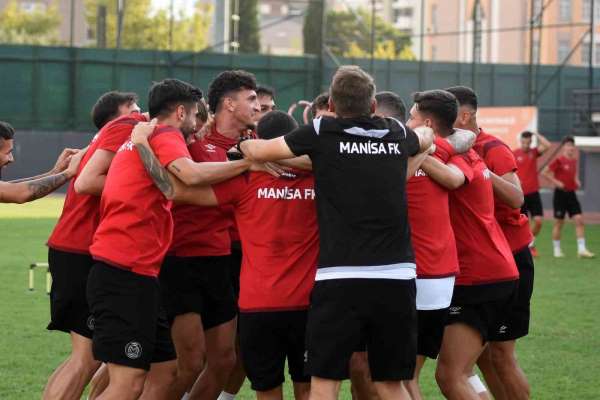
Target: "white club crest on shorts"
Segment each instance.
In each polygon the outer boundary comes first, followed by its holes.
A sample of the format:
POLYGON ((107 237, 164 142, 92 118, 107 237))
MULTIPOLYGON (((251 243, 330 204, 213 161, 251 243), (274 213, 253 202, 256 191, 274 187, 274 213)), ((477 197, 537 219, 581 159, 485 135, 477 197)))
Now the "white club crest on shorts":
POLYGON ((125 347, 125 355, 130 359, 137 359, 141 356, 142 352, 142 347, 140 343, 138 342, 133 341, 128 343, 125 347))
POLYGON ((308 350, 305 350, 304 355, 304 362, 307 363, 308 361, 308 350))
POLYGON ((459 306, 449 307, 450 315, 456 315, 460 314, 462 307, 459 306))
POLYGON ((93 316, 91 315, 90 315, 87 320, 86 324, 88 328, 89 329, 93 331, 95 326, 95 320, 93 316))

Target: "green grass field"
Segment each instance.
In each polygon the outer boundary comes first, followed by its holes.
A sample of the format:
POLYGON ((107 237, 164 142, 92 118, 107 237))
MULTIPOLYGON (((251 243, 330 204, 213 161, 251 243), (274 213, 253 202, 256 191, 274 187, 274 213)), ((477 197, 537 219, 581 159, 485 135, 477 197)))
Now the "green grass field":
MULTIPOLYGON (((542 256, 536 260, 536 277, 532 311, 531 334, 521 341, 518 350, 521 365, 530 379, 533 399, 600 399, 600 263, 599 259, 582 261, 575 259, 575 243, 573 227, 569 225, 564 232, 563 249, 567 255, 567 259, 556 261, 550 257, 549 223, 546 225, 537 245, 542 256)), ((27 290, 28 264, 37 261, 46 261, 46 241, 62 206, 62 197, 53 197, 27 205, 0 205, 0 224, 2 231, 0 265, 0 400, 39 399, 49 373, 68 355, 68 335, 46 331, 49 313, 48 297, 45 293, 45 274, 43 270, 37 271, 35 279, 36 289, 32 293, 27 290)), ((429 363, 422 379, 426 399, 442 399, 433 379, 433 363, 429 363)), ((600 253, 600 226, 589 226, 587 235, 589 249, 600 253)), ((240 399, 255 398, 246 384, 240 395, 240 399)), ((350 399, 347 383, 343 388, 342 398, 350 399)))

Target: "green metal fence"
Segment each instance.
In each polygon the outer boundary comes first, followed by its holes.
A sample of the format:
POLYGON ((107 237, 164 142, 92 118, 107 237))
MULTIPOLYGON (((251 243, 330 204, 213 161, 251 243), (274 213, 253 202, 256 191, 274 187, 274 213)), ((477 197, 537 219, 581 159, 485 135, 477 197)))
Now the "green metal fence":
MULTIPOLYGON (((211 79, 223 70, 241 68, 255 73, 259 81, 277 88, 277 104, 284 109, 299 99, 310 99, 326 87, 337 65, 333 60, 325 59, 322 65, 317 57, 289 57, 200 53, 172 53, 160 51, 125 51, 78 48, 19 46, 1 45, 0 50, 0 119, 8 121, 21 129, 60 130, 91 130, 89 110, 99 95, 109 90, 134 91, 140 95, 141 105, 145 105, 147 91, 150 83, 170 76, 186 80, 206 89, 211 79)), ((470 64, 448 63, 427 63, 377 60, 373 66, 378 88, 396 91, 410 104, 410 94, 417 90, 439 88, 460 84, 474 86, 478 92, 481 106, 513 106, 526 105, 528 101, 528 65, 478 65, 473 83, 470 64)), ((554 138, 571 132, 574 108, 571 91, 588 87, 587 68, 540 66, 535 79, 538 90, 539 122, 540 130, 554 138)), ((360 65, 368 71, 370 60, 343 60, 340 62, 360 65)), ((596 73, 595 87, 600 83, 600 73, 596 73)))

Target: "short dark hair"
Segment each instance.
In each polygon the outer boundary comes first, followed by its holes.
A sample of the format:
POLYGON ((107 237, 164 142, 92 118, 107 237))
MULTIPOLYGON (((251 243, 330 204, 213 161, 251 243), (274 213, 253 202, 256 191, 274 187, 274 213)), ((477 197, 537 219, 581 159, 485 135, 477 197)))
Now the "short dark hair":
POLYGON ((204 124, 208 120, 209 114, 208 108, 205 102, 203 101, 199 101, 198 104, 198 117, 204 124))
POLYGON ((2 121, 0 121, 0 139, 6 140, 10 140, 14 138, 14 133, 15 135, 14 129, 9 123, 2 121))
POLYGON ((282 111, 275 110, 267 113, 259 120, 256 128, 257 134, 261 139, 273 139, 284 135, 298 128, 298 124, 294 118, 282 111))
POLYGON ((264 85, 258 85, 256 89, 257 96, 265 96, 265 95, 270 97, 273 98, 275 97, 275 90, 271 87, 264 85))
POLYGON ((451 93, 455 96, 458 101, 460 106, 466 105, 471 107, 476 111, 478 107, 478 100, 477 95, 471 88, 464 86, 453 86, 455 87, 450 87, 445 90, 451 93))
POLYGON ((526 138, 524 139, 531 138, 532 138, 533 134, 531 131, 523 131, 520 136, 522 137, 520 138, 526 138))
POLYGON ((340 117, 357 117, 370 115, 375 92, 375 84, 373 78, 358 66, 340 66, 333 76, 330 91, 331 100, 335 107, 336 114, 340 117))
POLYGON ((173 112, 177 106, 182 105, 188 108, 202 99, 202 91, 196 87, 190 84, 177 79, 166 79, 152 85, 149 93, 148 106, 150 118, 154 118, 160 116, 165 116, 173 112))
POLYGON ((567 136, 566 136, 562 139, 561 144, 565 144, 570 143, 574 145, 575 145, 575 138, 573 136, 569 135, 567 136))
POLYGON ((448 129, 452 128, 457 117, 458 111, 458 103, 456 97, 450 92, 443 90, 430 90, 428 91, 413 93, 413 99, 418 111, 431 116, 443 127, 448 129))
POLYGON ((126 104, 128 105, 138 101, 138 97, 136 93, 126 92, 111 91, 101 95, 92 108, 91 113, 93 122, 97 129, 100 129, 107 123, 118 116, 118 108, 122 105, 126 104))
POLYGON ((219 74, 211 83, 208 89, 208 104, 211 112, 216 113, 216 112, 221 101, 226 95, 232 92, 237 92, 244 89, 253 90, 257 89, 256 77, 253 74, 243 70, 233 70, 231 71, 225 71, 219 74))
POLYGON ((329 96, 329 92, 325 92, 320 94, 312 101, 311 108, 311 112, 313 117, 315 117, 316 116, 318 111, 323 109, 328 110, 329 96))
POLYGON ((383 110, 386 115, 397 119, 401 121, 401 122, 405 122, 406 111, 406 107, 400 96, 393 92, 389 91, 378 92, 375 96, 377 103, 377 108, 383 110))

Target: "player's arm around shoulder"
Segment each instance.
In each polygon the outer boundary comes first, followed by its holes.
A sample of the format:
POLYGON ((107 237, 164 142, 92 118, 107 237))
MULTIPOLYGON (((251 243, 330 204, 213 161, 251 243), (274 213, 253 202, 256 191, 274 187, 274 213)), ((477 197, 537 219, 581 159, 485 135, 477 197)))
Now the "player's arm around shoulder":
POLYGON ((519 178, 515 172, 509 172, 501 176, 496 175, 495 173, 491 172, 491 176, 494 193, 501 201, 510 207, 516 209, 521 207, 524 201, 524 197, 519 178))
POLYGON ((460 188, 466 181, 465 175, 458 167, 451 163, 446 164, 431 156, 427 156, 421 165, 421 167, 426 174, 437 183, 449 190, 454 190, 460 188))
POLYGON ((104 149, 97 149, 91 156, 75 180, 74 188, 77 193, 97 196, 101 195, 110 165, 114 157, 115 153, 104 149))
POLYGON ((22 182, 14 183, 0 181, 0 203, 15 203, 20 204, 32 201, 41 198, 54 191, 60 187, 75 175, 84 152, 79 152, 71 157, 67 168, 62 172, 22 182))
POLYGON ((295 155, 289 147, 284 137, 279 137, 269 140, 253 139, 242 141, 239 145, 240 150, 247 159, 258 162, 264 162, 275 161, 293 158, 295 155))

